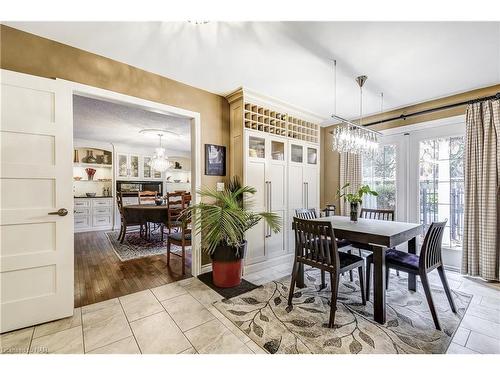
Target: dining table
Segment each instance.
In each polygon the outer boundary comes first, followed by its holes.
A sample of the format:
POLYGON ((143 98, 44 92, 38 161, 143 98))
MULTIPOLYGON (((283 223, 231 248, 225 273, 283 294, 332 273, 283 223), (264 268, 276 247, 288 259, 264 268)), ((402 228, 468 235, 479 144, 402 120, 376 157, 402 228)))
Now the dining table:
MULTIPOLYGON (((374 320, 383 325, 386 321, 386 281, 385 274, 386 270, 385 257, 386 250, 405 243, 408 244, 408 253, 416 254, 416 237, 422 233, 423 225, 414 223, 359 218, 356 222, 351 221, 349 217, 341 216, 329 216, 311 219, 317 221, 330 221, 336 238, 366 244, 370 246, 373 253, 374 271, 374 280, 373 284, 374 288, 373 300, 374 320)), ((304 280, 304 270, 302 264, 297 278, 296 285, 299 289, 305 287, 304 280)), ((408 277, 408 289, 415 292, 417 287, 416 280, 416 276, 410 274, 408 277)))
POLYGON ((124 214, 129 222, 143 223, 145 224, 149 223, 160 224, 167 224, 168 220, 168 206, 165 204, 158 205, 154 204, 134 204, 132 205, 124 205, 123 208, 124 214))

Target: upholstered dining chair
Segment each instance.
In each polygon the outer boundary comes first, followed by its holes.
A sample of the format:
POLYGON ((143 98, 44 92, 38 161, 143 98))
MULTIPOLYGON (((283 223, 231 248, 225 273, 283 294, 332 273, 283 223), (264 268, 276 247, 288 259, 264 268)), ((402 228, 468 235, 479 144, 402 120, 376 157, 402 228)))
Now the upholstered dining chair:
MULTIPOLYGON (((360 218, 391 221, 394 221, 395 217, 395 211, 392 209, 374 209, 362 208, 360 214, 360 218)), ((371 246, 367 244, 359 243, 352 243, 352 246, 359 249, 359 256, 362 256, 362 251, 369 251, 371 254, 371 246)), ((399 275, 399 271, 395 270, 398 277, 399 275)))
MULTIPOLYGON (((313 219, 317 218, 317 214, 315 208, 303 208, 299 209, 295 210, 296 217, 309 220, 309 219, 313 219)), ((336 244, 338 249, 345 247, 350 245, 350 242, 344 239, 336 239, 336 244)), ((325 285, 325 274, 323 270, 321 273, 322 283, 322 287, 326 286, 325 285)), ((353 280, 353 275, 352 271, 349 272, 350 279, 351 283, 353 280)), ((347 249, 347 253, 351 253, 351 249, 347 249)))
MULTIPOLYGON (((139 233, 141 237, 145 231, 145 224, 136 219, 127 216, 127 215, 123 209, 123 197, 122 192, 118 192, 117 197, 117 206, 120 213, 121 222, 120 231, 118 239, 122 244, 125 238, 128 227, 139 227, 139 233)), ((127 195, 130 196, 130 194, 127 195)))
POLYGON ((295 248, 295 253, 294 262, 288 300, 288 306, 292 306, 295 283, 297 278, 300 264, 307 265, 321 270, 321 271, 330 273, 331 291, 330 314, 328 327, 332 329, 334 325, 339 283, 339 274, 357 269, 360 283, 362 303, 366 305, 364 286, 364 261, 362 257, 347 253, 339 252, 335 241, 330 240, 335 237, 331 222, 326 221, 304 220, 294 216, 295 248))
MULTIPOLYGON (((421 248, 420 255, 411 254, 394 249, 387 250, 385 258, 386 262, 386 286, 388 289, 389 283, 389 269, 391 268, 416 275, 420 277, 426 297, 436 329, 441 330, 440 325, 433 299, 427 274, 437 268, 446 295, 452 311, 456 314, 456 309, 446 277, 442 260, 441 249, 442 239, 446 221, 442 222, 435 222, 431 224, 426 234, 421 248)), ((371 263, 373 263, 373 253, 366 258, 367 263, 366 272, 366 299, 369 300, 370 285, 371 263)))

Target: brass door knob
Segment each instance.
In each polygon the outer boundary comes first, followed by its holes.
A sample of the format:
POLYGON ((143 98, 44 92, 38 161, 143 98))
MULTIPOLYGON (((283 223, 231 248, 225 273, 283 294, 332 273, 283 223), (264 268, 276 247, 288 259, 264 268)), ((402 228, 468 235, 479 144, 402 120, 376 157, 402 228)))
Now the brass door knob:
POLYGON ((57 211, 54 212, 50 212, 47 214, 51 215, 66 216, 68 214, 68 210, 64 208, 62 208, 57 211))

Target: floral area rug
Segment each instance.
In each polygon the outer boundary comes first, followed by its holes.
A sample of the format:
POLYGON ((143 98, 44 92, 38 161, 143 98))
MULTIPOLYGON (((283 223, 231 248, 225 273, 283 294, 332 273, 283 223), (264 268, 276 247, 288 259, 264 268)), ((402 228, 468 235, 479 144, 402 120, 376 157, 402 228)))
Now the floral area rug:
MULTIPOLYGON (((147 240, 139 236, 139 232, 128 232, 122 245, 118 239, 119 231, 113 231, 111 232, 106 232, 106 236, 110 242, 113 249, 116 254, 121 261, 126 261, 134 259, 157 255, 165 254, 167 251, 167 234, 164 235, 164 241, 161 240, 161 234, 156 232, 151 233, 151 238, 147 240)), ((181 247, 171 244, 171 253, 181 253, 181 247)), ((186 256, 189 256, 190 252, 190 247, 186 247, 186 256)))
POLYGON ((414 353, 445 353, 473 296, 456 291, 452 291, 457 310, 456 315, 451 311, 444 291, 440 286, 431 286, 434 301, 443 331, 436 330, 425 297, 422 286, 419 281, 416 293, 407 290, 407 277, 391 274, 390 284, 386 299, 387 322, 383 326, 373 321, 373 305, 368 301, 366 306, 362 305, 358 279, 351 283, 341 277, 335 322, 335 326, 332 330, 327 327, 329 316, 330 287, 318 292, 321 277, 318 269, 307 269, 305 274, 307 287, 302 289, 295 289, 292 309, 287 307, 288 290, 290 283, 290 276, 268 283, 259 288, 234 298, 217 302, 213 305, 256 343, 270 353, 286 354, 291 353, 325 354, 414 353))

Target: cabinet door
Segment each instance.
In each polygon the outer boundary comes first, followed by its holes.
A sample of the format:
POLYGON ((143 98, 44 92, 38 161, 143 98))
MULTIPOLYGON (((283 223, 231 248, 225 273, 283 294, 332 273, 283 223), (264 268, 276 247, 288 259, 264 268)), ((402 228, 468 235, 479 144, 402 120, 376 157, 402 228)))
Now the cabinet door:
POLYGON ((290 142, 290 163, 294 164, 298 164, 302 165, 304 162, 304 146, 296 143, 290 142))
POLYGON ((318 163, 318 148, 309 146, 307 146, 306 151, 306 161, 307 165, 317 165, 318 163))
MULTIPOLYGON (((252 198, 253 205, 252 209, 256 211, 266 211, 266 197, 267 191, 266 168, 265 158, 261 160, 248 160, 247 165, 245 184, 255 188, 256 192, 252 198)), ((245 236, 248 242, 246 260, 246 264, 253 264, 265 260, 265 234, 267 227, 262 220, 257 225, 248 231, 247 231, 245 236)))
POLYGON ((129 170, 129 177, 136 178, 140 177, 139 176, 139 156, 137 155, 130 155, 129 158, 130 161, 128 162, 130 163, 129 170))
POLYGON ((151 157, 144 156, 143 159, 143 178, 147 179, 152 178, 152 169, 150 165, 151 159, 151 157))
POLYGON ((318 167, 312 167, 306 166, 308 167, 304 167, 305 197, 305 202, 304 207, 309 208, 314 208, 319 209, 319 203, 318 180, 318 167))
POLYGON ((118 154, 118 158, 117 156, 118 162, 118 177, 128 177, 128 156, 125 154, 118 154))

